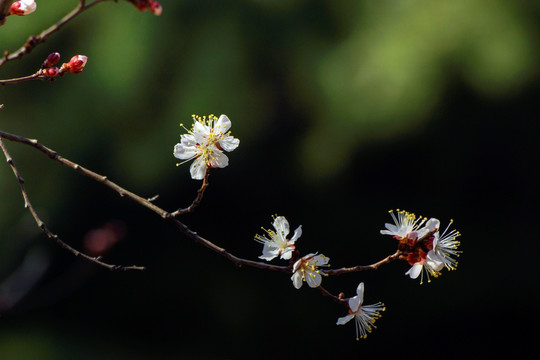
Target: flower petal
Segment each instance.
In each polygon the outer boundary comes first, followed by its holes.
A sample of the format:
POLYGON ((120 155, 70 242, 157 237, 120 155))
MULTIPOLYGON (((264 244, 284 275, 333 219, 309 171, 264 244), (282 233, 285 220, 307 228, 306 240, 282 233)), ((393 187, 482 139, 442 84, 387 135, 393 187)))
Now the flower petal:
POLYGON ((277 216, 274 221, 273 223, 273 227, 274 227, 277 233, 281 234, 285 237, 288 235, 290 230, 288 222, 284 216, 277 216))
POLYGON ((411 279, 416 279, 420 274, 423 268, 423 265, 419 263, 415 264, 405 273, 405 275, 409 275, 411 279))
POLYGON ((183 143, 179 143, 175 145, 173 155, 177 158, 183 160, 188 160, 193 158, 197 156, 198 155, 196 151, 195 147, 186 147, 183 143))
POLYGON ((263 259, 269 261, 273 259, 279 255, 279 250, 274 246, 265 244, 263 248, 263 254, 258 258, 263 259))
POLYGON ((426 222, 425 227, 429 228, 430 230, 439 229, 440 227, 440 222, 439 220, 435 218, 431 218, 426 222))
POLYGON ((228 117, 226 115, 222 114, 217 121, 214 126, 214 132, 217 134, 223 134, 227 132, 230 128, 232 124, 228 117))
POLYGON ((202 158, 203 157, 198 157, 192 164, 190 168, 190 172, 193 180, 194 179, 199 180, 203 180, 206 174, 206 164, 202 158))
POLYGON ((329 258, 321 254, 313 257, 313 260, 317 266, 320 266, 328 264, 329 260, 329 258))
POLYGON ((195 120, 194 122, 194 126, 192 132, 195 137, 198 138, 204 137, 205 138, 209 135, 211 131, 210 127, 206 126, 202 122, 195 120))
POLYGON ((360 299, 360 304, 364 303, 363 302, 364 292, 364 284, 362 281, 358 286, 356 290, 357 295, 360 299))
POLYGON ((352 312, 357 312, 359 307, 362 305, 363 298, 359 296, 353 296, 355 297, 351 297, 348 301, 349 308, 350 308, 352 312))
POLYGON ((293 285, 296 289, 300 289, 303 283, 302 278, 302 276, 299 271, 295 272, 294 273, 291 278, 293 285))
POLYGON ((418 238, 423 238, 428 232, 439 229, 440 223, 439 219, 434 218, 430 218, 426 223, 424 227, 418 230, 418 238))
POLYGON ((289 247, 286 248, 286 249, 282 251, 282 253, 280 257, 282 259, 287 260, 291 259, 293 250, 293 248, 289 247))
POLYGON ((338 318, 336 325, 343 325, 350 321, 350 320, 354 318, 354 316, 353 314, 349 314, 343 317, 338 318))
POLYGON ((231 136, 227 136, 222 139, 219 142, 220 145, 224 150, 229 152, 234 150, 239 146, 240 140, 231 136))
POLYGON ((293 237, 290 239, 289 244, 294 244, 302 234, 302 226, 300 225, 295 231, 293 237))
POLYGON ((293 266, 293 272, 295 272, 296 273, 298 269, 301 265, 302 263, 302 259, 300 259, 296 261, 293 266))
POLYGON ((184 134, 182 135, 181 136, 181 143, 185 146, 194 146, 197 144, 197 140, 195 136, 192 134, 184 134))
POLYGON ((210 154, 210 166, 213 168, 223 168, 227 166, 228 166, 229 161, 227 156, 216 148, 217 149, 213 149, 212 154, 211 156, 210 154))
POLYGON ((322 279, 321 275, 317 272, 313 272, 306 274, 305 278, 307 280, 306 281, 311 288, 315 288, 321 285, 322 279))
POLYGON ((385 223, 385 226, 386 230, 380 230, 380 233, 384 235, 393 235, 397 234, 399 228, 395 225, 387 223, 385 223))
POLYGON ((444 259, 439 256, 435 251, 432 250, 428 252, 426 259, 426 263, 435 271, 441 271, 444 266, 444 259))

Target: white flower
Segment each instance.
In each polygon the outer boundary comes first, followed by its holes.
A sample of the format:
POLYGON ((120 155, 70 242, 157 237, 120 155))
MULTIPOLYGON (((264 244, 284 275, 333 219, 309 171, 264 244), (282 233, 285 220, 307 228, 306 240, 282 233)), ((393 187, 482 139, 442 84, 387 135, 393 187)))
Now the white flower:
POLYGON ((439 232, 440 220, 432 218, 428 221, 425 228, 419 230, 418 233, 422 235, 420 239, 432 231, 433 235, 426 238, 408 254, 407 259, 412 266, 405 274, 414 280, 420 276, 422 285, 425 272, 428 282, 432 281, 429 276, 437 278, 441 274, 441 270, 445 267, 450 270, 455 270, 457 266, 457 260, 453 257, 458 257, 461 251, 456 250, 460 243, 456 238, 461 235, 458 231, 454 230, 447 232, 453 221, 452 220, 441 236, 439 232))
POLYGON ((193 115, 194 123, 193 128, 186 134, 181 135, 181 142, 175 145, 173 153, 175 157, 184 161, 182 163, 195 159, 190 168, 190 172, 193 179, 201 180, 205 177, 207 168, 225 168, 228 164, 228 157, 224 154, 222 150, 229 152, 235 149, 239 146, 239 140, 231 136, 229 130, 231 126, 231 122, 226 115, 222 115, 218 118, 212 114, 207 118, 193 115))
POLYGON ((320 286, 322 280, 321 271, 317 268, 321 266, 327 267, 328 266, 329 259, 322 254, 318 255, 312 253, 307 255, 296 261, 293 267, 293 274, 291 278, 293 284, 296 289, 300 289, 304 281, 306 281, 310 287, 315 288, 320 286))
POLYGON ((364 284, 363 282, 358 285, 356 292, 358 294, 348 300, 349 314, 343 317, 338 318, 336 325, 344 325, 352 319, 355 318, 356 332, 356 339, 366 338, 368 333, 372 332, 372 328, 375 328, 374 323, 380 316, 380 312, 385 310, 384 304, 380 302, 376 304, 368 305, 363 305, 364 284))
POLYGON ((380 233, 384 235, 390 235, 394 237, 399 240, 403 240, 408 238, 414 242, 419 237, 416 230, 422 226, 427 219, 421 217, 417 218, 415 214, 402 210, 397 209, 397 218, 394 214, 393 210, 389 211, 393 219, 395 224, 385 223, 386 230, 381 230, 380 233))
POLYGON ((22 16, 27 15, 33 12, 37 9, 37 5, 34 0, 21 0, 15 2, 11 5, 10 12, 11 14, 16 15, 22 16))
POLYGON ((455 258, 460 256, 458 255, 462 252, 457 249, 460 244, 460 241, 455 239, 461 235, 459 231, 453 230, 447 233, 450 226, 453 222, 452 219, 444 232, 440 236, 439 231, 435 232, 433 242, 433 257, 445 267, 449 270, 456 270, 458 262, 455 258))
POLYGON ((440 271, 444 266, 442 262, 440 262, 438 258, 432 250, 427 253, 427 254, 421 250, 418 251, 422 252, 421 260, 413 264, 413 266, 404 274, 409 276, 411 279, 415 279, 419 276, 421 277, 420 284, 424 284, 423 283, 424 272, 426 275, 428 282, 432 282, 430 276, 436 278, 441 274, 440 271))
POLYGON ((276 231, 264 229, 269 237, 258 235, 255 236, 255 240, 263 244, 263 254, 258 258, 269 261, 279 256, 282 259, 288 260, 290 259, 295 248, 294 244, 302 234, 302 229, 300 225, 296 230, 291 240, 286 238, 289 233, 289 224, 285 217, 281 216, 278 216, 274 218, 273 226, 276 231))

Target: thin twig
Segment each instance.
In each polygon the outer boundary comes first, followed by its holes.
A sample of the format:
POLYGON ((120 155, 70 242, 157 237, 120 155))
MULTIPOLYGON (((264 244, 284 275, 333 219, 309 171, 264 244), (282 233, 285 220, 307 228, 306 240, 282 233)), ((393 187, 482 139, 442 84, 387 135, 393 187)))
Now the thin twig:
POLYGON ((53 78, 50 78, 39 71, 35 73, 34 74, 17 78, 8 79, 2 80, 0 80, 0 85, 2 85, 18 83, 26 81, 37 80, 49 80, 53 78))
POLYGON ((184 224, 172 216, 172 214, 154 204, 148 200, 123 188, 110 180, 105 176, 96 173, 60 156, 54 151, 44 146, 34 139, 30 139, 0 131, 0 138, 4 138, 16 142, 28 145, 38 150, 53 160, 78 172, 94 180, 99 182, 117 192, 121 197, 125 197, 147 208, 174 225, 184 234, 196 242, 225 257, 239 267, 244 265, 258 268, 290 273, 290 268, 286 266, 278 266, 260 262, 253 261, 237 257, 191 230, 184 224))
POLYGON ((0 66, 7 62, 21 57, 29 53, 38 45, 43 42, 52 34, 58 31, 66 24, 78 15, 88 9, 97 4, 108 0, 96 0, 87 4, 85 0, 80 0, 78 6, 53 25, 36 36, 30 36, 26 43, 13 53, 5 51, 4 55, 0 60, 0 66))
POLYGON ((370 265, 360 265, 352 267, 344 267, 339 269, 329 270, 325 270, 325 274, 330 275, 338 275, 369 270, 374 270, 378 269, 381 265, 389 263, 399 258, 402 253, 398 249, 394 254, 390 255, 383 259, 377 262, 370 265))
POLYGON ((318 286, 317 289, 319 289, 323 295, 328 297, 332 299, 333 301, 343 305, 347 305, 347 300, 344 299, 338 296, 336 296, 332 294, 327 290, 321 286, 318 286))
POLYGON ((110 180, 105 176, 96 173, 60 156, 55 151, 48 148, 39 143, 36 139, 30 139, 0 131, 0 136, 9 140, 12 141, 28 145, 35 148, 46 155, 53 160, 101 183, 119 193, 120 197, 126 197, 148 208, 164 218, 170 217, 170 214, 164 210, 153 204, 149 201, 119 186, 110 180))
POLYGON ((1 136, 0 137, 0 146, 5 156, 7 162, 11 168, 19 184, 24 201, 24 207, 27 208, 32 215, 37 225, 49 238, 54 240, 62 247, 76 256, 79 256, 85 259, 110 270, 143 270, 146 268, 139 266, 124 266, 109 264, 101 261, 99 257, 91 257, 77 250, 66 243, 48 229, 45 224, 40 218, 31 203, 24 185, 24 181, 15 165, 11 156, 6 148, 1 136))
POLYGON ((195 208, 195 207, 199 205, 202 200, 204 193, 209 184, 208 180, 210 173, 210 168, 207 168, 205 176, 202 183, 201 187, 197 192, 197 196, 194 200, 191 205, 186 208, 182 209, 178 209, 170 214, 174 217, 176 217, 180 215, 192 212, 195 208))

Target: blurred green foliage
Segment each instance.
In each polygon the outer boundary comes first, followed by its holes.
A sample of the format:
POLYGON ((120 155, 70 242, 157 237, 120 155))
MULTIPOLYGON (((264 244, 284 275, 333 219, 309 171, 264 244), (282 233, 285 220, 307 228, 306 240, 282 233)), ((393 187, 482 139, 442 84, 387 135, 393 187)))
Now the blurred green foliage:
POLYGON ((314 60, 315 75, 311 86, 316 86, 321 100, 314 104, 313 113, 316 122, 306 137, 303 159, 306 164, 306 172, 316 168, 315 175, 327 176, 329 172, 341 172, 348 163, 337 159, 344 159, 361 143, 371 140, 399 136, 414 129, 419 123, 427 120, 435 108, 443 99, 446 86, 456 77, 464 80, 480 93, 487 96, 501 96, 522 86, 532 79, 537 72, 539 39, 534 27, 534 20, 519 3, 496 1, 443 0, 439 1, 378 1, 358 2, 358 8, 352 11, 356 16, 354 24, 345 38, 326 48, 314 60))
MULTIPOLYGON (((298 157, 290 159, 299 163, 310 177, 325 178, 341 172, 348 165, 347 156, 363 143, 404 134, 427 120, 444 96, 445 88, 458 77, 486 96, 503 96, 526 84, 537 72, 538 57, 536 24, 526 2, 442 0, 438 1, 360 1, 351 3, 342 1, 232 1, 225 4, 218 1, 164 3, 165 15, 159 18, 136 12, 125 2, 101 4, 74 21, 25 59, 3 67, 2 74, 4 78, 32 72, 48 52, 58 49, 66 59, 76 53, 85 53, 91 59, 84 74, 63 79, 54 84, 28 84, 2 89, 4 129, 40 137, 71 153, 74 149, 86 154, 100 139, 109 137, 108 160, 120 166, 119 171, 132 181, 147 184, 171 173, 170 159, 162 155, 164 148, 151 145, 168 137, 172 143, 178 122, 189 122, 191 113, 221 112, 235 114, 234 132, 247 141, 254 141, 277 121, 272 116, 282 96, 307 119, 298 157), (31 102, 32 106, 19 107, 22 96, 31 102), (151 163, 153 171, 139 171, 144 166, 151 163)), ((10 18, 0 35, 0 40, 5 49, 15 49, 28 35, 47 27, 76 1, 58 1, 53 4, 43 4, 32 17, 10 18)))

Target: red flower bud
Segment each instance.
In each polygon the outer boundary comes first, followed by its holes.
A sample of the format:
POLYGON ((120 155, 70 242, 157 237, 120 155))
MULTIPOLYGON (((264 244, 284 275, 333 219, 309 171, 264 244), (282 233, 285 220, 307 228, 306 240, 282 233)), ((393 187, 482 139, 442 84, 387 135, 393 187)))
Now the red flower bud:
POLYGON ((87 60, 87 56, 81 55, 77 55, 72 57, 70 61, 67 63, 62 64, 60 71, 64 72, 79 73, 83 70, 86 64, 87 60))
POLYGON ((61 70, 57 67, 50 67, 42 70, 42 73, 46 75, 47 76, 51 77, 55 77, 55 76, 59 75, 60 71, 61 70))
POLYGON ((154 15, 158 16, 161 15, 162 11, 162 7, 160 3, 156 0, 127 0, 130 1, 139 11, 143 11, 150 10, 154 15))
POLYGON ((154 0, 148 0, 148 3, 150 10, 154 15, 159 16, 160 16, 162 12, 162 8, 161 4, 158 1, 154 0))
POLYGON ((48 68, 56 64, 60 59, 60 55, 58 52, 54 52, 49 55, 43 63, 42 66, 42 68, 48 68))
POLYGON ((17 15, 21 16, 30 14, 36 10, 37 6, 34 0, 20 0, 22 1, 17 1, 12 4, 10 8, 10 14, 13 15, 17 15))
POLYGON ((145 11, 148 9, 148 5, 146 0, 131 0, 131 1, 136 8, 140 11, 145 11))

